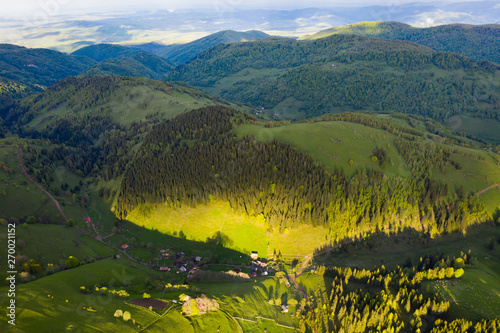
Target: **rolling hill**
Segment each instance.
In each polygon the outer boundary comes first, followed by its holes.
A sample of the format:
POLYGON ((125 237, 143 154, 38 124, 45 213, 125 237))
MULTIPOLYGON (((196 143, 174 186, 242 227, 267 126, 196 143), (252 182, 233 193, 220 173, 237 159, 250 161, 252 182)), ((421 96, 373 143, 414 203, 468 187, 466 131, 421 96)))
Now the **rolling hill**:
POLYGON ((144 73, 144 69, 139 67, 137 63, 140 63, 144 67, 155 74, 155 78, 159 78, 174 68, 174 66, 166 60, 151 53, 139 50, 135 50, 124 46, 109 44, 98 44, 84 47, 72 53, 74 55, 85 56, 101 63, 106 62, 105 64, 100 64, 95 68, 90 71, 100 71, 109 75, 112 73, 117 73, 121 71, 128 72, 131 74, 144 73), (119 67, 127 67, 120 71, 119 67), (110 69, 110 67, 114 67, 116 69, 110 69), (131 59, 135 60, 135 62, 130 60, 131 59))
POLYGON ((158 79, 162 77, 159 74, 151 70, 133 58, 126 57, 122 58, 114 58, 108 59, 96 65, 81 73, 80 76, 119 76, 142 77, 153 79, 158 79))
POLYGON ((151 43, 131 46, 131 47, 145 50, 165 58, 174 64, 177 65, 184 63, 194 58, 199 54, 208 49, 221 44, 249 41, 267 38, 269 35, 263 32, 257 31, 250 31, 242 32, 230 30, 225 30, 207 36, 185 44, 178 44, 164 45, 155 43, 151 43))
POLYGON ((461 114, 499 119, 497 103, 499 99, 500 73, 498 65, 488 62, 475 62, 469 58, 452 53, 439 52, 411 42, 386 40, 350 35, 334 35, 322 39, 299 41, 281 38, 272 38, 250 42, 217 46, 201 54, 190 62, 180 66, 167 76, 170 80, 183 81, 219 97, 256 106, 270 119, 303 119, 327 113, 360 110, 387 111, 423 115, 442 120, 461 114))
POLYGON ((431 48, 437 51, 454 52, 468 57, 476 61, 485 60, 500 63, 500 25, 496 24, 482 25, 477 26, 473 25, 460 24, 442 25, 424 28, 413 27, 407 24, 395 22, 363 22, 345 26, 335 27, 321 31, 312 35, 301 37, 300 40, 308 40, 322 38, 337 34, 351 34, 384 39, 411 41, 431 48))
POLYGON ((68 55, 60 52, 47 49, 32 49, 14 45, 6 44, 0 44, 0 76, 21 83, 37 85, 44 87, 50 86, 56 82, 69 76, 74 76, 96 64, 97 62, 87 57, 72 55, 68 55))
POLYGON ((128 127, 132 122, 139 122, 152 116, 167 119, 201 106, 228 103, 192 88, 180 85, 143 78, 121 77, 116 76, 110 77, 95 76, 97 77, 73 77, 62 80, 41 93, 23 100, 18 108, 5 117, 12 124, 32 130, 44 130, 48 126, 65 119, 70 122, 87 116, 109 117, 112 123, 128 127))

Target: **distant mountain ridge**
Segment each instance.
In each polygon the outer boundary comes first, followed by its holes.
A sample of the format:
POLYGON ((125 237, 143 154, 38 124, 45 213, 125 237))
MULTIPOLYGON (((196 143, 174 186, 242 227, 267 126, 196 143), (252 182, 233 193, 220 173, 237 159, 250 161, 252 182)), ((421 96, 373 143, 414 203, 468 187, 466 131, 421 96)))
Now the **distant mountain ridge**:
POLYGON ((471 58, 477 61, 484 60, 500 63, 500 24, 480 25, 480 26, 460 24, 443 25, 425 28, 421 28, 413 27, 407 24, 395 22, 361 22, 354 24, 343 26, 330 28, 309 36, 304 36, 299 39, 304 40, 322 38, 336 34, 354 34, 369 37, 397 40, 404 40, 413 42, 427 46, 437 51, 454 52, 471 58))
POLYGON ((70 76, 74 76, 89 68, 97 63, 95 60, 82 56, 65 54, 57 51, 46 49, 37 48, 33 49, 15 45, 7 44, 0 44, 0 76, 18 82, 43 86, 47 87, 64 78, 70 76))
POLYGON ((250 31, 242 32, 231 30, 225 30, 207 36, 185 44, 178 44, 164 45, 156 43, 150 43, 130 46, 133 48, 144 50, 160 56, 177 65, 184 63, 196 57, 196 56, 204 51, 221 44, 258 40, 270 37, 271 36, 263 32, 254 30, 250 31))
POLYGON ((500 83, 498 78, 499 66, 489 62, 476 63, 469 58, 453 53, 434 51, 427 47, 412 42, 370 38, 361 36, 336 34, 326 38, 302 41, 284 38, 272 38, 246 43, 220 45, 201 54, 196 58, 178 68, 167 76, 170 80, 186 82, 221 98, 266 108, 274 118, 296 120, 333 112, 368 110, 410 113, 433 117, 442 120, 457 114, 467 113, 496 118, 500 117, 496 104, 499 98, 500 83))
POLYGON ((84 47, 72 53, 74 55, 85 56, 101 63, 89 72, 99 75, 115 75, 142 76, 157 79, 161 77, 174 68, 172 64, 166 60, 149 52, 133 49, 119 45, 107 44, 100 44, 84 47))

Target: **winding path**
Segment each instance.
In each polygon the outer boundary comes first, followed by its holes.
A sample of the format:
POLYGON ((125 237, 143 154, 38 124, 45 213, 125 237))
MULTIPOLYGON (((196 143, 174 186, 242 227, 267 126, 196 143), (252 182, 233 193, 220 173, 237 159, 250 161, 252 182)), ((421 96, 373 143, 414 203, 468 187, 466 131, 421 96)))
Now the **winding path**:
POLYGON ((477 191, 477 195, 483 194, 484 193, 496 187, 500 187, 500 184, 496 184, 492 185, 478 192, 477 191))
POLYGON ((19 156, 18 154, 21 172, 32 182, 44 192, 53 202, 59 212, 67 223, 69 219, 67 217, 64 213, 60 205, 56 199, 45 189, 32 178, 27 172, 24 166, 22 158, 23 158, 23 152, 21 148, 22 147, 18 147, 19 151, 19 156))

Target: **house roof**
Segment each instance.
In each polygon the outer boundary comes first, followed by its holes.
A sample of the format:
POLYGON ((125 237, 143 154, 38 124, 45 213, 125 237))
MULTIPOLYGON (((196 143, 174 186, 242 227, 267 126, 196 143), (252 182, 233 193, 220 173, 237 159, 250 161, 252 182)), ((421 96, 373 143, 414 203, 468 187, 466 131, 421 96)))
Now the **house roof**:
POLYGON ((128 248, 131 246, 127 244, 123 244, 122 246, 121 244, 121 248, 124 250, 128 249, 128 248))

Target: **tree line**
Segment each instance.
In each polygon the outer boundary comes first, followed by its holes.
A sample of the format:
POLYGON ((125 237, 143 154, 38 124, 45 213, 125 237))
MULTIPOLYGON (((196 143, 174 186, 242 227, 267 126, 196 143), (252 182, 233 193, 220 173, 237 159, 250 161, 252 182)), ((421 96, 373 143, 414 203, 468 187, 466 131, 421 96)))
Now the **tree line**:
POLYGON ((233 123, 244 120, 241 115, 235 120, 236 111, 223 107, 209 107, 193 111, 157 126, 145 139, 144 144, 126 170, 121 184, 116 213, 121 218, 126 218, 127 214, 142 204, 151 203, 166 203, 175 206, 204 204, 215 198, 229 201, 233 209, 251 215, 264 215, 270 228, 282 231, 304 224, 328 227, 333 241, 361 236, 380 230, 387 232, 396 232, 407 227, 428 232, 432 235, 439 233, 466 229, 469 225, 487 220, 488 215, 483 204, 473 194, 448 194, 447 187, 427 177, 389 178, 373 170, 364 170, 351 177, 339 170, 330 173, 321 165, 315 163, 312 157, 301 152, 294 147, 276 140, 269 142, 259 142, 251 137, 237 138, 229 131, 233 123))

